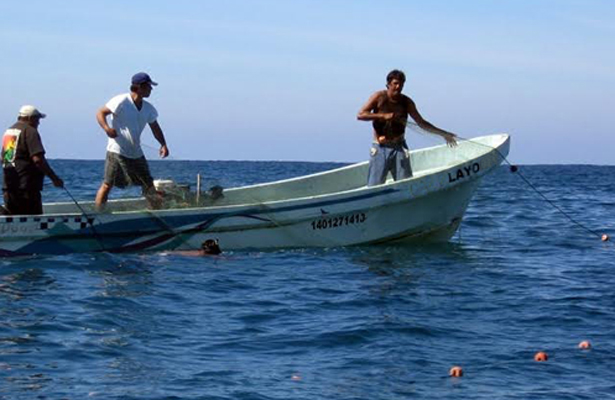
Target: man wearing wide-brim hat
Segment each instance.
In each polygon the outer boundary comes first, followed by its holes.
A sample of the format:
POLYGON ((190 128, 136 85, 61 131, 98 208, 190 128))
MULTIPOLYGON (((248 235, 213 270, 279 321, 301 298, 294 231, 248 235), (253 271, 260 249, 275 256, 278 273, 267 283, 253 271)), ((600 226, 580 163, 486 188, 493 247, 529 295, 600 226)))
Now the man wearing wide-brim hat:
POLYGON ((48 176, 56 187, 63 187, 64 183, 56 174, 45 159, 45 151, 38 131, 39 121, 47 116, 31 105, 25 105, 20 108, 17 122, 4 132, 3 136, 1 157, 4 176, 3 188, 4 202, 4 213, 12 215, 35 215, 42 214, 42 205, 41 192, 43 188, 44 177, 48 176))

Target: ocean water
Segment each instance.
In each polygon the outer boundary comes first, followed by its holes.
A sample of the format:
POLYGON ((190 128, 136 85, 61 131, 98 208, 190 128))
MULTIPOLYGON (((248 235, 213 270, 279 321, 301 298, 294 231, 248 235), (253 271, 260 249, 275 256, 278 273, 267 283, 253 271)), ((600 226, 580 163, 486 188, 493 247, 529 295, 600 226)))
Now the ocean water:
MULTIPOLYGON (((0 260, 0 399, 524 399, 615 399, 615 245, 585 230, 615 235, 615 167, 568 166, 522 166, 519 171, 544 195, 579 224, 570 221, 505 166, 484 179, 469 208, 457 235, 447 245, 383 246, 255 252, 227 252, 219 257, 192 257, 173 254, 87 254, 0 260), (447 373, 454 364, 463 367, 464 377, 451 379, 447 373), (547 351, 550 360, 539 364, 532 359, 537 351, 547 351), (592 350, 581 350, 576 347, 581 340, 591 340, 592 350)), ((301 175, 340 166, 332 163, 152 161, 152 175, 192 184, 198 171, 204 176, 205 186, 217 184, 227 187, 301 175)), ((77 200, 92 200, 102 175, 102 161, 54 161, 53 165, 77 200)), ((47 186, 44 200, 68 199, 65 192, 47 186)), ((118 190, 113 196, 137 194, 118 190)))

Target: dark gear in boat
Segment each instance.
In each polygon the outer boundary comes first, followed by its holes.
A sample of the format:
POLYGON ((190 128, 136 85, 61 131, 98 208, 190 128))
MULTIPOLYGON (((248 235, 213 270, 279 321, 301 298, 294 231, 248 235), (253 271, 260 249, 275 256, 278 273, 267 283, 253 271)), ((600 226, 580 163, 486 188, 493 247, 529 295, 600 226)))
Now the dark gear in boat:
POLYGON ((210 188, 207 192, 207 194, 212 200, 216 200, 220 198, 224 197, 223 192, 223 187, 218 185, 215 185, 210 188))

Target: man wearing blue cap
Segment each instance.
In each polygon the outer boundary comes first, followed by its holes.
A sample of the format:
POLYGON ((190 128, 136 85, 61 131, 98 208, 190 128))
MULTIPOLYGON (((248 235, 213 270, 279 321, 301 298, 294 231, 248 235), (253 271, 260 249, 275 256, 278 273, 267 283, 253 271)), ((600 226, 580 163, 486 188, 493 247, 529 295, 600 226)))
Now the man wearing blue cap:
POLYGON ((139 72, 132 77, 130 92, 113 97, 96 113, 97 121, 109 138, 108 142, 104 176, 104 180, 96 196, 96 206, 98 210, 102 210, 106 204, 110 190, 115 186, 123 188, 129 185, 140 185, 151 207, 155 207, 155 191, 151 174, 140 144, 140 137, 147 123, 150 127, 154 136, 161 146, 159 152, 161 158, 166 158, 169 154, 164 134, 157 121, 158 113, 152 104, 144 100, 150 96, 153 86, 157 85, 147 73, 139 72), (111 114, 111 127, 106 121, 111 114))

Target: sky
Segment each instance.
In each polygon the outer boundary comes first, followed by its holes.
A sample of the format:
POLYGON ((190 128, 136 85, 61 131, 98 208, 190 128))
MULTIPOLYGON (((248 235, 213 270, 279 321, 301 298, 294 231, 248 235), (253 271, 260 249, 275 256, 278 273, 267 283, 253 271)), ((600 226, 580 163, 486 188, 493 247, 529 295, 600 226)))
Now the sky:
MULTIPOLYGON (((15 121, 20 105, 33 104, 48 115, 39 128, 49 159, 105 159, 106 138, 95 119, 96 111, 115 95, 128 92, 132 74, 146 70, 158 84, 149 100, 155 105, 174 160, 260 160, 356 162, 368 159, 372 125, 355 119, 359 109, 373 92, 384 89, 389 70, 403 69, 408 77, 404 92, 415 101, 421 114, 435 125, 466 138, 504 132, 512 135, 510 161, 521 164, 584 164, 615 165, 615 0, 235 0, 215 1, 107 0, 103 2, 46 0, 12 1, 0 0, 0 124, 6 128, 15 121)), ((444 143, 439 137, 406 132, 412 149, 444 143)), ((157 144, 148 127, 142 135, 147 158, 156 157, 157 144)))

